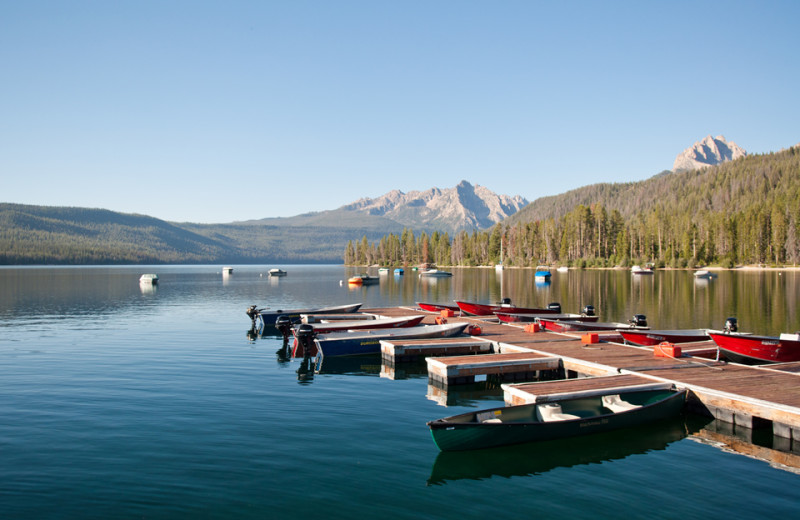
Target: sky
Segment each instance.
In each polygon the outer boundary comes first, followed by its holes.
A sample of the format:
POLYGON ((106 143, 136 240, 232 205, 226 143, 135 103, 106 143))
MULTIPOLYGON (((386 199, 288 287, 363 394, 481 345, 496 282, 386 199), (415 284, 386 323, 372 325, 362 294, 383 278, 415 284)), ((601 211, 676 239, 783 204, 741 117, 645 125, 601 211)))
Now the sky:
POLYGON ((0 202, 98 208, 147 215, 174 222, 223 223, 335 209, 363 197, 378 197, 396 188, 404 192, 454 187, 462 180, 529 201, 595 183, 639 181, 671 168, 676 155, 708 135, 723 135, 751 153, 769 153, 800 143, 800 30, 800 1, 633 1, 335 0, 181 1, 177 0, 0 2, 0 202))

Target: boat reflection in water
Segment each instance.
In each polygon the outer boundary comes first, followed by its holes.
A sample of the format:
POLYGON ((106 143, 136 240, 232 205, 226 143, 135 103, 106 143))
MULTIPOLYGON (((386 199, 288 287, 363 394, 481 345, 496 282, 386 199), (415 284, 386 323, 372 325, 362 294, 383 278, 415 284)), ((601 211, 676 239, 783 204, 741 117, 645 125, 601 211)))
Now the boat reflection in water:
POLYGON ((690 414, 682 414, 676 418, 640 427, 558 440, 514 445, 480 450, 440 452, 435 461, 428 481, 428 485, 442 485, 450 481, 465 479, 481 480, 497 476, 501 477, 526 476, 542 474, 557 468, 565 468, 587 464, 599 464, 607 461, 623 459, 632 456, 665 449, 671 444, 699 431, 713 419, 690 414))

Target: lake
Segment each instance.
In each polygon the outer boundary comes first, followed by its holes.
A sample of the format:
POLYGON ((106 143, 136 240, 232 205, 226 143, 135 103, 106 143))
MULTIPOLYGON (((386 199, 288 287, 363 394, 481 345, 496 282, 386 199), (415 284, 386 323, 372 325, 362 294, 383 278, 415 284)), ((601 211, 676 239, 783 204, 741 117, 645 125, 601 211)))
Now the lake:
POLYGON ((502 403, 502 390, 486 383, 450 394, 447 408, 430 393, 424 365, 388 372, 376 355, 325 365, 310 377, 297 373, 302 362, 280 356, 281 338, 250 335, 246 307, 295 308, 362 302, 365 308, 460 300, 494 302, 506 296, 522 307, 559 302, 567 313, 593 304, 602 321, 626 321, 634 314, 645 314, 652 328, 721 328, 727 317, 738 317, 740 330, 771 335, 800 329, 797 271, 721 271, 715 279, 698 282, 689 271, 660 271, 642 278, 620 270, 554 272, 550 284, 535 284, 532 270, 456 269, 450 279, 421 280, 408 268, 404 276, 386 275, 378 286, 349 288, 346 278, 361 271, 343 266, 285 266, 286 278, 268 278, 268 266, 234 266, 233 275, 223 277, 221 266, 0 267, 0 517, 5 519, 136 518, 484 518, 488 516, 554 518, 786 518, 800 515, 800 478, 795 471, 724 450, 694 435, 700 430, 725 426, 693 415, 660 426, 570 440, 474 452, 439 454, 425 423, 432 419, 502 403), (153 289, 139 287, 140 274, 157 272, 161 282, 153 289))

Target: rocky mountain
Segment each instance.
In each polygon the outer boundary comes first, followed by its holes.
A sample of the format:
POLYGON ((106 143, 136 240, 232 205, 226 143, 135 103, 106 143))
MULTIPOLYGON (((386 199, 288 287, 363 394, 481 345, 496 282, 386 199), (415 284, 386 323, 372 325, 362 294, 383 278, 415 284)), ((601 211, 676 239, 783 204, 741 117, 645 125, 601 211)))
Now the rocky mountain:
POLYGON ((737 159, 746 156, 747 152, 733 142, 727 142, 723 136, 713 137, 710 135, 701 141, 699 141, 679 154, 676 158, 673 165, 673 171, 684 171, 698 169, 737 159))
POLYGON ((480 185, 473 185, 465 180, 454 187, 446 189, 434 188, 424 191, 412 191, 406 194, 396 189, 376 198, 363 198, 350 204, 342 206, 339 210, 383 217, 413 229, 432 229, 454 233, 462 230, 487 229, 515 213, 528 204, 527 200, 520 196, 499 195, 480 185))

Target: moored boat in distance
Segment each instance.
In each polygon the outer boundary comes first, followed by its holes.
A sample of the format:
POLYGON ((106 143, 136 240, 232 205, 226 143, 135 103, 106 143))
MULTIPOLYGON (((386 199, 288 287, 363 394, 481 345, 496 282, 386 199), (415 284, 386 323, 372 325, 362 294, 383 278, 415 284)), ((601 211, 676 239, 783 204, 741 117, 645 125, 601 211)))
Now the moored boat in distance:
POLYGON ((314 344, 324 358, 339 356, 348 356, 380 353, 380 340, 400 340, 423 339, 453 337, 462 334, 469 324, 465 323, 446 323, 439 325, 420 325, 411 327, 392 329, 373 329, 349 332, 321 335, 314 337, 314 344))
POLYGON ((437 269, 427 269, 419 272, 419 278, 439 278, 452 277, 452 273, 450 272, 437 269))
POLYGON ((271 277, 282 277, 287 275, 287 271, 277 268, 273 268, 268 271, 268 275, 271 277))
POLYGON ((698 270, 693 273, 693 276, 698 279, 710 279, 716 276, 715 274, 707 270, 703 269, 702 270, 698 270))
POLYGON ((652 265, 649 264, 644 267, 637 265, 632 266, 631 273, 635 275, 649 275, 654 274, 654 270, 652 265))
POLYGON ((667 330, 647 330, 625 329, 618 329, 625 343, 640 346, 654 346, 664 342, 668 342, 677 344, 706 341, 710 340, 707 329, 689 329, 667 330))
POLYGON ((394 275, 404 275, 404 269, 402 268, 395 268, 394 271, 394 275))
POLYGON ((649 384, 646 389, 634 387, 579 393, 563 399, 545 399, 541 402, 469 412, 428 422, 433 439, 438 448, 443 451, 456 451, 480 449, 521 443, 543 441, 633 427, 678 416, 684 407, 687 391, 664 384, 655 389, 649 384))
POLYGON ((366 274, 361 274, 353 276, 348 279, 348 284, 353 285, 372 285, 381 283, 379 277, 373 276, 366 274))
POLYGON ((139 279, 139 283, 143 285, 157 285, 159 279, 157 274, 151 273, 142 274, 139 279))
POLYGON ((613 331, 628 329, 649 330, 645 315, 636 314, 628 323, 612 322, 589 322, 558 320, 553 320, 546 317, 540 317, 538 321, 546 330, 553 332, 593 331, 613 331))
POLYGON ((551 277, 551 272, 548 266, 544 265, 539 265, 541 266, 537 266, 535 274, 535 281, 539 281, 541 282, 545 281, 549 281, 551 277))
POLYGON ((561 314, 561 305, 556 302, 550 303, 547 308, 531 308, 519 307, 512 305, 510 299, 505 298, 500 302, 494 305, 460 301, 455 301, 456 304, 462 312, 470 315, 483 316, 490 316, 497 312, 503 312, 523 314, 561 314))

